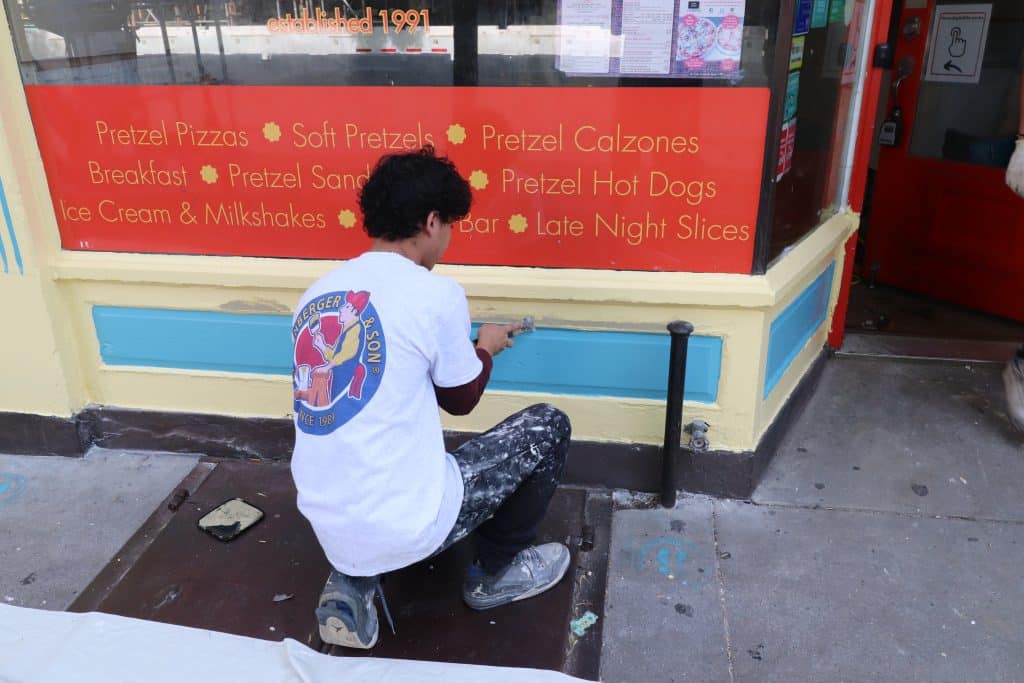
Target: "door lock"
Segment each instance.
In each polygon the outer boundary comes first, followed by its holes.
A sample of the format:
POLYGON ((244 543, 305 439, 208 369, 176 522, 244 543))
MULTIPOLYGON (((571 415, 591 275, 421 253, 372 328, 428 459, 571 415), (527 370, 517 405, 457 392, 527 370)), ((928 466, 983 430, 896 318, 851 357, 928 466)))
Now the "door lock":
POLYGON ((907 20, 902 27, 902 32, 904 39, 911 40, 922 34, 922 22, 920 17, 914 16, 907 20))
POLYGON ((901 143, 904 124, 901 107, 897 106, 893 110, 889 117, 886 118, 881 125, 879 136, 879 144, 883 146, 896 147, 901 143))

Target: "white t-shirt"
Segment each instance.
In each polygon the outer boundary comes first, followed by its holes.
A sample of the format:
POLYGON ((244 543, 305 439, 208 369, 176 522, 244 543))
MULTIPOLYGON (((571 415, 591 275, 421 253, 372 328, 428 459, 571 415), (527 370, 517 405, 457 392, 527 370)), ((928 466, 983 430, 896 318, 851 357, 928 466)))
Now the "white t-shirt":
POLYGON ((298 492, 298 507, 310 522, 331 564, 346 575, 367 576, 398 569, 424 559, 440 546, 454 526, 462 502, 463 484, 456 461, 445 452, 439 412, 433 386, 456 387, 474 380, 483 368, 470 340, 470 321, 465 293, 454 280, 433 274, 400 255, 388 252, 368 252, 325 275, 305 292, 293 320, 296 443, 291 468, 298 492))

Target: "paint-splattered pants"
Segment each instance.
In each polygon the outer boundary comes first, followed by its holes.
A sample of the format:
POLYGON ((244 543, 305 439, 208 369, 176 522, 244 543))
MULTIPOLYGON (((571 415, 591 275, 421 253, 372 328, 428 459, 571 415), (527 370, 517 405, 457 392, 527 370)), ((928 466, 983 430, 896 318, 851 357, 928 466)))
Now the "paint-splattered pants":
POLYGON ((549 404, 537 404, 513 415, 495 427, 467 442, 452 453, 461 470, 464 486, 462 509, 452 530, 437 554, 476 531, 479 539, 477 560, 486 571, 495 573, 505 567, 519 551, 533 543, 537 528, 559 483, 569 445, 571 429, 568 416, 549 404))

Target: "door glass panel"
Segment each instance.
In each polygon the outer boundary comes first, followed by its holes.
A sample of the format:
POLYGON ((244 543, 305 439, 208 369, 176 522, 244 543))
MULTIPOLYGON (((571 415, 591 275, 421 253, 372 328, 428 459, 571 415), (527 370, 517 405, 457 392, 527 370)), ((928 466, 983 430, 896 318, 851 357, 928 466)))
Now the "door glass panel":
MULTIPOLYGON (((961 77, 956 71, 971 67, 970 42, 978 32, 966 26, 959 31, 955 18, 930 26, 929 45, 919 91, 910 148, 912 156, 1005 168, 1012 153, 1019 122, 1021 78, 1024 67, 1024 4, 1018 0, 995 0, 994 2, 972 5, 977 8, 991 7, 991 17, 980 65, 980 74, 975 83, 965 75, 960 83, 929 79, 929 70, 940 73, 939 77, 961 77)), ((943 6, 968 4, 961 0, 957 2, 938 2, 937 12, 942 12, 943 6)))

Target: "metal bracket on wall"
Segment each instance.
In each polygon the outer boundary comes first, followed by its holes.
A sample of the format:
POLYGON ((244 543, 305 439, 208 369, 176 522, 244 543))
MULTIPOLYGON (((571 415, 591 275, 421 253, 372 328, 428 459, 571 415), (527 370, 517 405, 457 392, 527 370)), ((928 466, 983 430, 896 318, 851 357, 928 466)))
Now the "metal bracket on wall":
POLYGON ((705 420, 694 420, 686 425, 685 432, 690 435, 689 447, 691 451, 702 452, 707 451, 710 446, 709 440, 707 435, 710 430, 710 426, 705 420))

